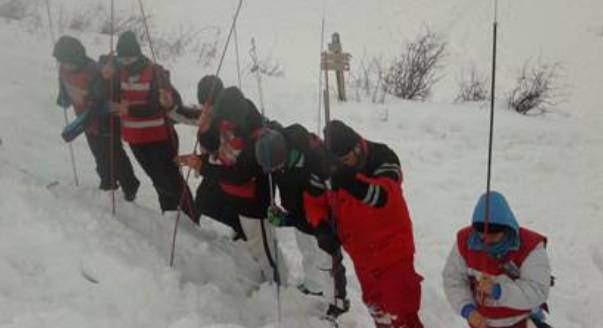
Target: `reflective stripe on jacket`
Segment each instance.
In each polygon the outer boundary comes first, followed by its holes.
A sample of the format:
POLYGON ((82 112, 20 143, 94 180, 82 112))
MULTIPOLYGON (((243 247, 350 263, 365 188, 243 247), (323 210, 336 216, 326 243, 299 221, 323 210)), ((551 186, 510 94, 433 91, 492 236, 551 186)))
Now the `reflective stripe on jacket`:
MULTIPOLYGON (((121 117, 122 125, 122 136, 125 141, 132 144, 145 144, 167 140, 171 134, 164 113, 157 114, 141 117, 135 117, 129 114, 121 117)), ((150 62, 139 75, 131 76, 124 70, 120 75, 121 100, 129 102, 130 106, 150 106, 149 101, 151 89, 151 83, 154 77, 154 66, 150 62)))

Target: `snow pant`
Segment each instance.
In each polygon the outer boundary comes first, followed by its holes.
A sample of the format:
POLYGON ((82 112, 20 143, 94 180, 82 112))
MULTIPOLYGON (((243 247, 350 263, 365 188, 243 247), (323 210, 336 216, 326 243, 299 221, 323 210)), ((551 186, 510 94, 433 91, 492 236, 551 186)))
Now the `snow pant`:
POLYGON ((227 196, 222 189, 217 181, 205 178, 204 177, 196 192, 195 201, 195 208, 197 213, 207 216, 232 228, 235 233, 235 239, 241 238, 245 240, 245 237, 239 216, 239 215, 235 207, 228 201, 227 196))
POLYGON ((363 301, 368 308, 377 328, 422 328, 423 326, 418 316, 421 299, 421 282, 423 278, 414 269, 413 258, 402 260, 387 267, 364 271, 357 270, 357 272, 363 295, 363 301))
POLYGON ((267 253, 269 250, 271 258, 278 267, 281 285, 287 285, 288 270, 283 253, 279 246, 277 252, 274 243, 275 234, 273 226, 267 222, 264 222, 265 232, 265 242, 262 234, 261 219, 252 218, 241 216, 240 221, 243 230, 247 239, 246 243, 249 251, 252 256, 258 263, 266 281, 272 281, 274 277, 274 272, 267 253))
POLYGON ((199 216, 194 209, 192 197, 189 187, 186 184, 177 165, 174 161, 177 151, 176 147, 171 140, 167 140, 158 142, 138 145, 130 144, 131 149, 138 162, 152 181, 159 198, 159 202, 162 212, 177 210, 180 205, 183 212, 197 224, 199 221, 199 216))
POLYGON ((131 163, 124 149, 119 135, 113 136, 113 181, 111 181, 111 137, 107 135, 99 135, 86 132, 85 135, 88 144, 96 163, 96 169, 101 181, 99 188, 103 190, 111 190, 121 186, 122 190, 126 195, 131 194, 136 192, 140 184, 134 173, 131 163))
POLYGON ((304 274, 303 284, 310 292, 322 292, 325 299, 328 303, 333 303, 335 298, 346 299, 346 286, 347 282, 345 274, 345 268, 342 263, 343 258, 340 251, 333 256, 319 248, 315 236, 295 230, 296 238, 299 250, 302 256, 302 266, 304 274))

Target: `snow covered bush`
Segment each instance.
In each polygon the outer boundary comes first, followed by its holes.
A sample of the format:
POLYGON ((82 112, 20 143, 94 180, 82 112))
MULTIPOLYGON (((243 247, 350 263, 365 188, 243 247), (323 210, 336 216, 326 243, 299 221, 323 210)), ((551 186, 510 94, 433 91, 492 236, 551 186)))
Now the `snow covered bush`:
POLYGON ((548 106, 556 105, 558 97, 558 89, 556 86, 556 80, 558 76, 558 71, 560 67, 559 63, 549 64, 538 64, 531 67, 527 62, 523 68, 520 75, 516 81, 517 84, 510 94, 508 100, 509 107, 519 113, 524 114, 538 109, 539 113, 545 112, 548 106))
POLYGON ((455 103, 468 102, 485 101, 488 97, 487 78, 478 72, 475 66, 472 66, 468 73, 465 70, 462 74, 458 82, 459 91, 455 99, 455 103))
MULTIPOLYGON (((189 51, 199 53, 198 62, 205 67, 209 66, 215 58, 219 39, 221 31, 218 27, 210 26, 199 30, 191 27, 180 27, 172 31, 158 31, 154 35, 153 22, 153 18, 148 14, 146 20, 149 25, 152 45, 158 60, 169 60, 183 55, 189 51)), ((139 15, 132 15, 126 16, 116 16, 114 19, 113 27, 116 38, 122 33, 129 30, 136 34, 140 43, 148 49, 149 42, 146 32, 144 19, 139 15)), ((102 23, 100 29, 100 33, 105 34, 110 34, 112 22, 110 17, 106 17, 102 23)), ((148 56, 153 55, 148 52, 148 56)))
POLYGON ((29 14, 30 10, 31 3, 30 3, 25 0, 10 0, 0 4, 0 17, 9 19, 20 20, 24 18, 29 14))
POLYGON ((382 56, 377 57, 373 57, 369 59, 365 53, 350 72, 349 74, 348 85, 354 96, 355 100, 360 102, 364 99, 369 99, 373 103, 384 103, 385 99, 385 93, 383 85, 385 68, 384 61, 382 56))
POLYGON ((197 62, 206 68, 212 65, 212 64, 218 55, 218 44, 221 38, 221 29, 216 26, 210 26, 199 32, 199 33, 205 37, 197 44, 195 51, 197 54, 197 62))
POLYGON ((386 70, 386 74, 384 78, 384 87, 385 91, 397 97, 412 100, 424 100, 430 96, 432 87, 439 79, 436 73, 440 67, 440 63, 445 55, 446 42, 437 34, 427 29, 424 33, 420 35, 413 41, 407 43, 404 50, 398 57, 394 59, 393 64, 386 70))
POLYGON ((139 38, 144 34, 144 23, 142 18, 140 15, 136 15, 124 16, 119 14, 115 16, 113 22, 112 21, 109 13, 107 10, 107 15, 102 22, 100 28, 100 33, 103 34, 110 35, 113 27, 113 32, 116 36, 125 31, 133 31, 139 38))

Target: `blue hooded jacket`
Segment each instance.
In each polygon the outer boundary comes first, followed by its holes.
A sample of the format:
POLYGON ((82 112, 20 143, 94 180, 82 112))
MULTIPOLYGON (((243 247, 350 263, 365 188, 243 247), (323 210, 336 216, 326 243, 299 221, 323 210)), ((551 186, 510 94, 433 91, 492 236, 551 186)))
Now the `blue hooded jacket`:
MULTIPOLYGON (((509 251, 515 250, 519 249, 520 244, 519 233, 519 225, 505 198, 501 193, 494 191, 490 191, 489 196, 489 208, 488 223, 504 226, 509 228, 503 239, 499 242, 494 244, 486 245, 480 237, 479 233, 472 231, 468 241, 469 249, 476 251, 486 251, 492 256, 496 258, 501 258, 509 251)), ((487 194, 485 192, 479 199, 474 209, 472 223, 485 223, 486 205, 487 194)))

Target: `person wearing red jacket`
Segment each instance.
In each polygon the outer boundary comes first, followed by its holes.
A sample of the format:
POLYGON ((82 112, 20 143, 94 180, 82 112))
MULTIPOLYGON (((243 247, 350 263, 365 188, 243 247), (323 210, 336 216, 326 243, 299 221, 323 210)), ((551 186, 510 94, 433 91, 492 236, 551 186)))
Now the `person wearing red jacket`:
POLYGON ((115 70, 115 63, 111 62, 105 66, 103 74, 105 78, 111 80, 113 101, 113 112, 121 117, 122 138, 129 143, 131 149, 138 162, 150 178, 157 192, 162 212, 173 211, 181 207, 191 220, 198 224, 199 217, 194 208, 190 190, 182 176, 178 166, 174 161, 178 153, 178 137, 176 132, 168 118, 168 114, 181 104, 181 97, 170 82, 169 73, 159 65, 142 55, 140 47, 134 32, 128 31, 120 35, 117 45, 117 70, 115 70))
POLYGON ((53 50, 53 55, 59 63, 59 93, 56 104, 65 109, 72 105, 76 116, 87 115, 84 133, 88 144, 96 163, 96 170, 100 178, 99 189, 106 191, 116 189, 121 186, 126 201, 134 201, 140 182, 136 177, 129 159, 123 148, 119 128, 119 120, 111 120, 106 97, 99 93, 97 86, 102 83, 101 70, 99 65, 86 55, 85 48, 78 39, 70 36, 62 36, 56 43, 53 50), (112 177, 111 158, 113 158, 113 182, 112 177), (113 140, 113 147, 110 146, 113 140), (114 124, 113 129, 110 124, 114 124))
POLYGON ((500 192, 491 191, 480 196, 474 210, 472 224, 459 231, 443 271, 443 287, 448 300, 455 311, 463 317, 471 328, 489 328, 493 327, 508 328, 550 327, 544 320, 544 313, 551 283, 551 269, 546 249, 547 237, 520 226, 505 198, 500 192))
POLYGON ((338 160, 331 178, 331 188, 323 191, 303 194, 307 218, 312 226, 318 226, 325 222, 329 224, 336 233, 340 243, 352 259, 361 287, 364 301, 375 323, 377 328, 419 328, 423 327, 418 314, 421 298, 421 277, 414 269, 414 256, 415 250, 410 215, 401 189, 402 175, 399 159, 393 151, 385 145, 365 140, 354 130, 340 121, 335 120, 328 123, 325 129, 327 148, 338 160))

